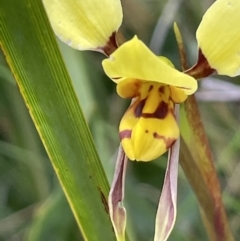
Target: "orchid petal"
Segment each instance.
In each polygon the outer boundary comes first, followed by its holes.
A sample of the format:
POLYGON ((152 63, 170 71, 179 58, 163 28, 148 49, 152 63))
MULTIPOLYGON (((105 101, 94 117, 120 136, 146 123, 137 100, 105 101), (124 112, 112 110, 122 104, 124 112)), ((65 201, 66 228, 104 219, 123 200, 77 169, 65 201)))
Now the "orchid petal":
POLYGON ((171 97, 174 103, 180 103, 184 102, 187 98, 187 95, 185 94, 183 89, 172 86, 170 86, 171 93, 171 97))
MULTIPOLYGON (((179 137, 178 139, 169 150, 168 163, 163 187, 159 203, 156 217, 155 228, 155 232, 154 241, 166 241, 168 238, 172 230, 175 223, 177 210, 176 206, 177 198, 177 188, 178 166, 179 157, 180 141, 179 137)), ((178 110, 179 106, 176 105, 175 110, 177 110, 176 114, 178 117, 178 110)))
POLYGON ((197 82, 194 78, 183 73, 175 69, 169 64, 169 60, 167 61, 162 58, 160 58, 155 55, 148 49, 146 45, 135 36, 133 39, 127 42, 122 45, 111 55, 109 59, 105 59, 102 64, 104 69, 106 73, 114 82, 118 83, 127 78, 138 79, 144 81, 152 81, 181 88, 184 90, 185 94, 189 95, 195 92, 197 88, 197 82))
POLYGON ((55 33, 61 40, 73 48, 80 50, 97 49, 102 48, 106 45, 113 33, 117 31, 122 21, 122 9, 120 0, 72 0, 43 0, 46 10, 55 33))
POLYGON ((121 146, 120 145, 119 150, 113 180, 110 191, 108 201, 110 216, 114 229, 118 241, 124 241, 125 239, 126 217, 126 211, 122 204, 124 197, 124 192, 125 178, 127 162, 128 160, 121 146))
POLYGON ((138 95, 139 95, 139 90, 141 87, 143 83, 143 81, 137 79, 127 78, 117 84, 116 90, 119 96, 123 98, 133 98, 138 95))
POLYGON ((207 60, 211 68, 216 70, 218 74, 222 75, 235 76, 240 75, 240 13, 240 0, 216 0, 213 4, 207 11, 204 15, 202 20, 197 30, 196 37, 197 37, 198 45, 202 53, 207 60))

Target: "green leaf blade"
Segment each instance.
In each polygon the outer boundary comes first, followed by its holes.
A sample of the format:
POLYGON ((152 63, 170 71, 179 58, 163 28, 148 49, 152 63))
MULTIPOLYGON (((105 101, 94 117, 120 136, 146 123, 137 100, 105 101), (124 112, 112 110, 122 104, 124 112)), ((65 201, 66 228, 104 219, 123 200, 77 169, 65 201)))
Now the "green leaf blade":
POLYGON ((60 53, 57 46, 56 41, 48 22, 41 1, 17 0, 9 2, 1 0, 1 12, 0 21, 1 27, 0 31, 1 45, 29 111, 50 158, 53 166, 66 195, 72 210, 86 240, 116 240, 109 217, 107 212, 106 199, 109 188, 107 181, 93 143, 90 133, 83 116, 70 80, 60 53))

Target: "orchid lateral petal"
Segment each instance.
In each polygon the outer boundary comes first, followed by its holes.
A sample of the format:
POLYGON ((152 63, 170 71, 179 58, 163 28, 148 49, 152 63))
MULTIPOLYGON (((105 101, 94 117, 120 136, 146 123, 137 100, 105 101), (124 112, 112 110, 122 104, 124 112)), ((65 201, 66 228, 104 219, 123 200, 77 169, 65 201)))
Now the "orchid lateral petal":
MULTIPOLYGON (((178 167, 179 155, 180 143, 180 139, 178 138, 169 151, 167 168, 163 187, 158 207, 155 224, 155 232, 154 241, 166 241, 168 238, 172 230, 175 223, 177 210, 176 206, 177 198, 177 187, 178 167)), ((177 117, 179 114, 178 110, 179 106, 177 104, 175 108, 177 117)))
POLYGON ((55 33, 60 39, 71 47, 80 50, 94 50, 104 48, 112 35, 117 31, 122 21, 122 9, 120 0, 47 0, 42 0, 55 33))
POLYGON ((171 97, 174 103, 181 103, 183 102, 187 99, 187 95, 184 93, 183 89, 172 86, 170 86, 171 93, 171 97))
POLYGON ((119 96, 123 98, 133 98, 139 94, 139 89, 140 89, 143 82, 139 80, 130 78, 126 78, 126 79, 122 81, 117 84, 116 90, 119 96), (130 85, 131 87, 131 88, 129 87, 130 85))
POLYGON ((235 76, 240 75, 240 8, 240 0, 216 0, 212 5, 207 11, 204 15, 202 20, 197 30, 196 36, 198 43, 198 45, 202 53, 207 60, 211 68, 216 70, 218 74, 222 75, 235 76))
POLYGON ((126 211, 124 207, 123 206, 124 192, 125 178, 127 162, 128 160, 121 146, 120 145, 119 150, 113 180, 110 191, 108 201, 110 216, 114 229, 118 241, 125 241, 125 237, 126 217, 126 211))
POLYGON ((155 55, 148 49, 146 45, 135 36, 132 40, 128 41, 123 44, 112 54, 109 59, 105 59, 102 63, 104 69, 106 73, 114 82, 118 83, 127 78, 138 79, 144 81, 152 81, 168 85, 170 85, 182 88, 184 90, 185 94, 189 95, 195 92, 197 88, 197 81, 193 78, 177 70, 170 66, 168 62, 163 59, 155 55))

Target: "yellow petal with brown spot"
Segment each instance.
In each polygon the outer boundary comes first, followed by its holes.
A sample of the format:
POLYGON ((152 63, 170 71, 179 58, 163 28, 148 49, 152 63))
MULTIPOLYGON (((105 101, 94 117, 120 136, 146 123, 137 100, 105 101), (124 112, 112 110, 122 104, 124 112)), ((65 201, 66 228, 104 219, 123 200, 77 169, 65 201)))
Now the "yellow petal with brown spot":
POLYGON ((169 86, 164 86, 158 83, 152 82, 146 82, 139 90, 139 96, 135 98, 135 100, 124 115, 121 121, 119 129, 120 131, 120 137, 123 148, 126 154, 130 160, 149 161, 155 159, 167 151, 179 136, 179 129, 173 112, 174 104, 170 98, 171 92, 169 86))
POLYGON ((134 129, 133 128, 132 137, 133 143, 132 143, 135 155, 135 159, 139 161, 149 161, 153 160, 157 158, 163 154, 169 149, 179 136, 179 129, 177 124, 175 118, 170 111, 167 116, 163 119, 149 118, 150 119, 141 117, 138 122, 134 129))

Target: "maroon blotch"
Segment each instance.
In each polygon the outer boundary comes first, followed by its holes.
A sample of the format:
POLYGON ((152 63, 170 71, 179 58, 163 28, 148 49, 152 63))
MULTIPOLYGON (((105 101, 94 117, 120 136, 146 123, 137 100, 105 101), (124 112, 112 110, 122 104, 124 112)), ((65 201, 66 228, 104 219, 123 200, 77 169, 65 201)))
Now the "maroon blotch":
POLYGON ((120 140, 124 140, 122 139, 126 138, 130 139, 131 138, 132 130, 124 130, 120 132, 119 131, 120 140))
POLYGON ((156 131, 155 133, 154 131, 153 136, 155 139, 160 139, 164 141, 166 145, 166 149, 169 149, 173 144, 176 140, 175 138, 171 138, 171 137, 168 138, 162 135, 159 135, 156 131))
POLYGON ((148 92, 149 92, 153 89, 153 85, 150 85, 149 88, 148 92))
POLYGON ((142 113, 141 117, 142 116, 144 118, 152 118, 163 119, 167 116, 168 112, 168 104, 163 101, 161 101, 156 109, 154 113, 142 113))
POLYGON ((144 99, 140 101, 137 105, 134 112, 135 117, 139 118, 140 117, 142 116, 142 111, 146 101, 146 99, 144 99))
POLYGON ((158 92, 159 92, 163 94, 164 94, 165 88, 166 87, 162 86, 158 88, 158 92))

